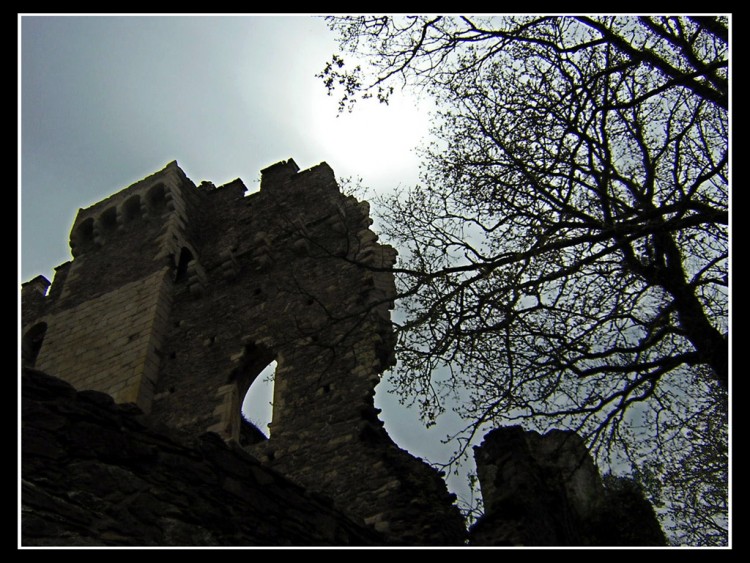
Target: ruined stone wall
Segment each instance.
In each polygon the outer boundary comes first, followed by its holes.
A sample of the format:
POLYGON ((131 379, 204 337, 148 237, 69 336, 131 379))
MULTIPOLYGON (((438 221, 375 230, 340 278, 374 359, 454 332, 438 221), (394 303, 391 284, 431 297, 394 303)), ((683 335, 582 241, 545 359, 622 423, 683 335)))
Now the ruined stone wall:
POLYGON ((263 170, 260 192, 244 197, 244 186, 238 183, 208 190, 203 214, 205 225, 223 224, 216 237, 204 236, 199 251, 208 282, 200 295, 178 289, 173 306, 173 331, 165 345, 165 359, 154 407, 155 419, 193 433, 207 428, 235 441, 239 436, 240 421, 239 404, 256 376, 273 360, 277 361, 270 440, 252 450, 266 463, 306 486, 329 494, 337 504, 381 531, 405 541, 460 544, 464 533, 462 520, 440 477, 429 467, 395 446, 383 429, 372 400, 381 373, 393 362, 393 338, 389 311, 395 291, 391 275, 370 268, 390 268, 396 257, 392 248, 380 245, 371 230, 367 205, 340 194, 331 168, 324 164, 300 173, 292 161, 263 170))
POLYGON ((21 545, 25 547, 44 546, 366 546, 388 545, 386 538, 358 524, 333 508, 330 501, 303 489, 263 465, 234 444, 224 442, 215 434, 204 434, 191 445, 148 427, 139 410, 128 404, 115 404, 108 395, 90 391, 76 392, 74 388, 60 380, 33 370, 25 370, 22 380, 23 418, 22 430, 21 545))
MULTIPOLYGON (((131 545, 133 537, 120 531, 134 497, 139 514, 148 514, 154 502, 172 516, 147 516, 160 530, 146 535, 149 545, 179 541, 224 545, 232 541, 335 541, 339 532, 304 535, 304 522, 316 509, 297 496, 287 504, 291 515, 292 537, 274 540, 273 533, 283 533, 283 521, 261 538, 248 537, 245 522, 231 524, 246 531, 228 536, 211 523, 218 507, 239 497, 251 504, 230 510, 223 524, 240 518, 259 523, 266 497, 260 486, 278 482, 268 471, 284 475, 281 498, 290 484, 325 496, 356 527, 368 527, 369 533, 350 529, 353 538, 380 537, 384 542, 409 545, 462 545, 467 537, 464 522, 439 473, 397 446, 387 434, 372 398, 383 371, 394 364, 395 339, 390 318, 396 288, 390 269, 396 261, 395 249, 378 243, 366 203, 341 194, 332 169, 324 163, 302 172, 291 159, 263 169, 260 190, 250 195, 240 179, 218 187, 206 181, 196 187, 175 164, 78 213, 70 235, 73 260, 58 267, 52 284, 40 276, 22 285, 23 361, 63 379, 80 391, 103 391, 121 405, 80 424, 60 415, 92 402, 107 403, 101 394, 62 392, 78 406, 24 402, 24 455, 33 459, 23 501, 31 507, 24 525, 37 544, 55 541, 49 527, 56 517, 47 500, 69 518, 59 533, 82 542, 131 545), (249 386, 270 362, 277 361, 270 440, 242 420, 240 406, 249 386), (149 433, 148 455, 142 454, 143 434, 131 441, 120 430, 132 423, 116 409, 133 402, 147 415, 148 433, 161 429, 185 443, 197 440, 200 453, 184 450, 149 433), (200 445, 218 435, 235 454, 243 446, 255 462, 206 467, 200 445), (125 478, 124 490, 111 493, 82 485, 86 480, 121 473, 123 465, 139 468, 136 478, 125 478), (94 466, 92 474, 81 461, 87 447, 119 460, 117 469, 94 466), (182 463, 198 472, 185 480, 175 473, 182 463), (177 493, 168 481, 207 490, 177 493), (104 514, 105 527, 86 513, 104 514), (55 445, 45 450, 41 445, 48 437, 55 445), (207 509, 193 513, 193 502, 207 509), (211 475, 218 469, 232 476, 211 475)), ((542 436, 516 428, 492 431, 475 455, 487 513, 470 532, 475 545, 658 545, 664 538, 646 501, 631 491, 607 492, 579 437, 559 431, 542 436)), ((211 456, 230 456, 213 447, 211 456)))
POLYGON ((24 285, 24 335, 31 349, 41 341, 31 363, 78 386, 107 392, 119 400, 137 402, 154 423, 192 437, 211 431, 236 444, 242 439, 241 401, 254 379, 271 361, 277 361, 271 439, 251 449, 262 461, 303 486, 327 495, 348 515, 399 542, 436 545, 462 544, 466 529, 442 478, 431 467, 397 447, 386 433, 373 403, 374 389, 383 371, 393 363, 394 337, 389 316, 396 288, 388 270, 395 260, 395 250, 377 243, 367 204, 341 194, 332 170, 325 163, 302 172, 291 159, 263 170, 260 192, 247 196, 241 180, 218 187, 206 182, 197 187, 174 165, 79 213, 70 236, 74 260, 60 267, 46 297, 42 279, 24 285))
POLYGON ((651 506, 636 486, 621 486, 615 489, 605 487, 598 470, 580 437, 571 431, 552 430, 544 435, 515 426, 495 429, 486 435, 481 446, 475 447, 475 459, 484 502, 485 514, 472 528, 470 534, 472 545, 504 546, 664 546, 666 540, 651 506))

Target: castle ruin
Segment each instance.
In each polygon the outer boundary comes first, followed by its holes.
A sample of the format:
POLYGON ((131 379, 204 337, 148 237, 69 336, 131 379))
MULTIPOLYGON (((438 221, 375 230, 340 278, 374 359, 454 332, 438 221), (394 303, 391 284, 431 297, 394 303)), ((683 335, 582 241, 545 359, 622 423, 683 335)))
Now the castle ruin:
MULTIPOLYGON (((250 195, 240 179, 218 187, 206 181, 196 186, 175 163, 88 208, 79 210, 69 238, 73 259, 57 267, 53 284, 41 276, 22 285, 22 360, 25 367, 60 378, 79 391, 90 390, 110 395, 116 404, 135 404, 151 428, 173 432, 187 440, 212 432, 248 453, 260 464, 307 490, 325 496, 347 517, 396 545, 462 545, 468 540, 464 522, 438 471, 398 447, 388 436, 372 400, 382 373, 394 364, 395 339, 389 314, 397 294, 391 272, 397 251, 381 243, 370 228, 369 205, 341 193, 332 170, 325 162, 302 172, 291 158, 263 169, 259 191, 250 195), (241 415, 242 400, 254 380, 274 360, 276 367, 270 440, 252 427, 241 415)), ((607 504, 599 475, 576 436, 561 432, 545 442, 524 434, 480 447, 476 456, 488 514, 471 535, 472 543, 488 545, 593 545, 624 540, 602 528, 607 504)), ((663 542, 656 536, 628 538, 632 542, 663 542)))

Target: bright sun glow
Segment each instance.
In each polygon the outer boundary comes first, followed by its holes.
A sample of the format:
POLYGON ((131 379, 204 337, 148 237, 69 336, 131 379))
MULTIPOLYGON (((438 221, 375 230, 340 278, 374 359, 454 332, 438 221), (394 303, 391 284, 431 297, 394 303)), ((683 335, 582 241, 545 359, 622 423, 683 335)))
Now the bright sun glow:
POLYGON ((313 111, 317 142, 324 157, 336 162, 337 174, 342 177, 350 175, 364 178, 365 183, 379 190, 388 190, 399 185, 415 184, 418 178, 418 160, 415 149, 427 135, 429 125, 427 112, 417 107, 415 99, 404 96, 395 97, 387 106, 371 100, 358 103, 351 113, 345 112, 332 119, 336 109, 336 99, 322 94, 313 96, 313 111))

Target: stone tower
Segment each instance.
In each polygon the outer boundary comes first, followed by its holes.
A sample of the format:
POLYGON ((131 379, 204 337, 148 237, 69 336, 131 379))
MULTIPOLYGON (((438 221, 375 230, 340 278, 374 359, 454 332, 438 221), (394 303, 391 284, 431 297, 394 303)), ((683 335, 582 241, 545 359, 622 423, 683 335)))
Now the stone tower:
POLYGON ((218 188, 206 182, 196 187, 174 162, 159 172, 78 213, 69 238, 73 260, 58 267, 52 285, 40 276, 22 286, 24 363, 67 380, 77 388, 107 392, 118 402, 135 402, 152 421, 191 437, 210 431, 247 448, 262 461, 310 489, 331 497, 339 508, 398 542, 438 545, 462 543, 465 532, 460 514, 437 471, 399 448, 388 438, 373 404, 374 389, 382 372, 393 364, 394 337, 389 316, 396 290, 389 269, 395 261, 396 250, 376 242, 367 204, 341 194, 331 168, 324 163, 303 172, 291 159, 263 169, 260 190, 250 195, 239 179, 218 188), (242 399, 255 378, 272 361, 277 361, 270 440, 258 440, 240 414, 242 399))
POLYGON ((70 235, 70 247, 74 259, 57 267, 53 285, 41 276, 23 285, 22 295, 24 363, 59 376, 78 388, 99 390, 111 394, 116 401, 137 403, 145 412, 150 412, 161 365, 162 345, 169 329, 168 320, 173 291, 182 264, 175 261, 191 253, 195 227, 188 223, 188 209, 197 205, 195 186, 173 162, 159 173, 145 179, 89 208, 79 210, 70 235))

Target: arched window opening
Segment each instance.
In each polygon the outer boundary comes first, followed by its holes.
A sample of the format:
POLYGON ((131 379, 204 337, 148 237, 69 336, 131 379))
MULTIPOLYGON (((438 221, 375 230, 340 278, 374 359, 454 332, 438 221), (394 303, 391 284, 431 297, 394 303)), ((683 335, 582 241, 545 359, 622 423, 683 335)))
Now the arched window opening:
POLYGON ((100 223, 103 229, 107 231, 111 231, 117 229, 117 213, 116 208, 112 207, 104 211, 100 217, 100 223))
POLYGON ((40 352, 47 328, 47 324, 42 322, 35 325, 27 331, 22 340, 22 353, 23 365, 30 367, 34 366, 40 352))
POLYGON ((271 416, 273 387, 272 383, 276 365, 274 354, 264 346, 250 342, 244 346, 237 367, 230 373, 229 380, 236 388, 226 397, 231 397, 231 415, 225 419, 229 435, 234 439, 238 440, 240 445, 246 446, 265 441, 270 433, 269 426, 271 416))
MULTIPOLYGON (((274 378, 277 362, 273 361, 259 373, 245 395, 242 406, 242 415, 243 421, 249 422, 253 427, 261 432, 265 438, 269 438, 271 434, 271 426, 273 407, 274 378)), ((248 425, 243 424, 243 432, 250 435, 245 438, 249 443, 258 443, 251 441, 253 432, 252 428, 244 428, 248 425)))
POLYGON ((123 222, 126 224, 138 219, 141 217, 141 204, 139 196, 133 196, 124 203, 123 208, 123 222))
POLYGON ((188 266, 190 262, 194 259, 193 255, 190 250, 185 247, 184 246, 181 250, 179 258, 175 275, 175 282, 179 283, 183 282, 187 280, 188 266))
POLYGON ((147 201, 149 212, 153 215, 161 215, 164 211, 166 207, 166 194, 164 184, 157 184, 150 189, 147 196, 147 201))

